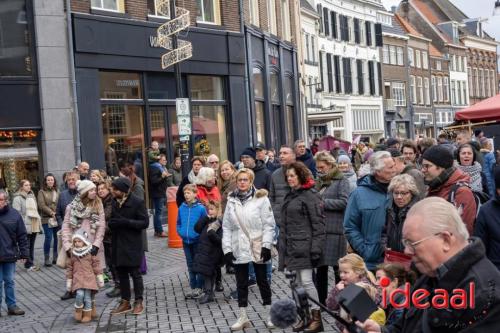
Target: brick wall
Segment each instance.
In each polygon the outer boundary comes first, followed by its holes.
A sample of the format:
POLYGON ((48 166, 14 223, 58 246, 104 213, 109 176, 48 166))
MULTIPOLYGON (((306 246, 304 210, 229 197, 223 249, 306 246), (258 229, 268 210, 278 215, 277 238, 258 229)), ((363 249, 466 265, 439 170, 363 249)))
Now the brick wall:
MULTIPOLYGON (((239 14, 239 6, 237 0, 220 0, 220 7, 221 25, 225 27, 227 30, 234 31, 240 31, 239 14)), ((142 20, 147 20, 148 18, 147 0, 125 0, 125 13, 129 15, 131 19, 142 20)), ((191 25, 196 27, 197 5, 197 0, 185 0, 180 2, 183 6, 185 8, 190 11, 191 25)), ((72 0, 71 3, 73 12, 90 13, 90 0, 72 0)))

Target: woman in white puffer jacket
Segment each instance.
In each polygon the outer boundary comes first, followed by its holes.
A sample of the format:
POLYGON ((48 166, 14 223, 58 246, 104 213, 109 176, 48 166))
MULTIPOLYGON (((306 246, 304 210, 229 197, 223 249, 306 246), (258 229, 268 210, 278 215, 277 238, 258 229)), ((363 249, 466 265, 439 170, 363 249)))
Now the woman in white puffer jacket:
MULTIPOLYGON (((237 187, 229 196, 222 224, 223 230, 222 245, 226 263, 232 262, 235 266, 238 297, 238 303, 240 310, 240 315, 237 322, 230 327, 232 331, 241 330, 250 326, 250 322, 247 315, 246 310, 248 303, 248 264, 253 261, 257 282, 266 312, 271 304, 271 289, 266 273, 266 264, 271 258, 271 250, 275 233, 275 222, 267 191, 262 189, 257 191, 253 185, 254 175, 252 170, 244 168, 236 172, 236 181, 237 187)), ((268 318, 266 323, 269 328, 275 327, 268 318)))

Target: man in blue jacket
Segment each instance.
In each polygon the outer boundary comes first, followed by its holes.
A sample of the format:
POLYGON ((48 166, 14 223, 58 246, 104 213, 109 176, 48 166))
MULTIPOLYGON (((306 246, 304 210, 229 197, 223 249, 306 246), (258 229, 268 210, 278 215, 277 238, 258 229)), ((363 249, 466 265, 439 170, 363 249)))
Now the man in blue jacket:
POLYGON ((314 178, 315 178, 317 174, 316 163, 314 159, 314 157, 310 150, 311 149, 306 148, 305 142, 302 140, 297 140, 294 144, 294 149, 296 157, 296 160, 301 162, 303 163, 308 167, 312 174, 314 178))
POLYGON ((16 305, 14 274, 15 276, 16 261, 20 259, 24 261, 29 257, 29 250, 26 229, 21 215, 14 209, 8 206, 8 195, 4 190, 0 190, 0 307, 1 309, 2 290, 5 290, 5 299, 8 310, 8 315, 23 315, 26 313, 16 305))
POLYGON ((365 176, 359 179, 357 188, 350 195, 344 217, 344 229, 345 235, 352 249, 363 258, 369 270, 375 270, 377 264, 381 263, 383 259, 383 249, 381 245, 381 236, 386 220, 386 210, 390 201, 387 193, 388 185, 396 173, 394 160, 389 152, 385 151, 380 151, 373 154, 370 161, 371 174, 365 176))

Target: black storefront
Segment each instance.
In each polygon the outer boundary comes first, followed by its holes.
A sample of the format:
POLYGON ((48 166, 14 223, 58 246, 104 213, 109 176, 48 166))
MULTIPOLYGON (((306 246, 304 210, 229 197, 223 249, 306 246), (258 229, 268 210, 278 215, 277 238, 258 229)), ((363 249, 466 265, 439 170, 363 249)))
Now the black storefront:
MULTIPOLYGON (((82 160, 88 161, 93 168, 105 168, 112 174, 117 174, 116 163, 120 158, 134 159, 138 165, 144 165, 146 150, 152 140, 157 140, 171 162, 179 147, 175 100, 177 95, 173 69, 161 70, 160 57, 167 50, 157 47, 156 33, 157 23, 75 13, 73 19, 76 75, 82 149, 82 160)), ((242 34, 220 30, 191 27, 183 38, 193 43, 193 57, 181 63, 182 83, 185 96, 190 98, 192 116, 191 155, 207 155, 215 152, 222 159, 233 159, 250 141, 245 100, 244 73, 244 43, 242 34)))
POLYGON ((302 127, 298 88, 298 78, 297 55, 296 50, 292 44, 285 42, 246 25, 245 30, 248 62, 248 73, 250 89, 250 105, 252 125, 252 133, 254 140, 264 143, 268 147, 273 147, 278 150, 281 144, 291 144, 301 136, 300 130, 302 127))
POLYGON ((40 141, 41 121, 39 91, 35 50, 34 26, 32 2, 28 0, 14 0, 0 2, 0 95, 0 188, 6 187, 10 193, 16 191, 21 179, 29 179, 35 189, 39 188, 40 176, 40 156, 41 146, 40 141))

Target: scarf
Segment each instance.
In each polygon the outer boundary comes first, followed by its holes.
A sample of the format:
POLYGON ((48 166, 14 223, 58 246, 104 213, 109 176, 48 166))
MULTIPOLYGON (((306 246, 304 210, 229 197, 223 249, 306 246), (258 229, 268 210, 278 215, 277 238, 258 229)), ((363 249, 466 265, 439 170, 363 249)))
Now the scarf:
POLYGON ((218 219, 214 219, 216 220, 212 222, 208 225, 207 232, 212 231, 212 230, 216 232, 220 229, 221 225, 221 221, 218 219))
POLYGON ((41 224, 41 218, 38 212, 37 203, 34 197, 33 193, 28 193, 25 204, 26 208, 26 216, 29 220, 30 218, 31 226, 31 233, 38 233, 42 230, 40 230, 41 224))
POLYGON ((253 187, 249 190, 245 192, 241 192, 239 189, 235 189, 234 194, 235 197, 243 204, 254 196, 255 192, 255 188, 252 186, 253 187))
POLYGON ((92 250, 92 246, 91 244, 83 243, 85 244, 84 246, 80 248, 72 247, 72 254, 76 256, 77 257, 81 258, 90 253, 91 248, 92 250))
POLYGON ((344 176, 342 172, 337 168, 333 168, 331 171, 326 174, 322 174, 318 173, 318 177, 315 185, 317 190, 322 192, 332 184, 333 180, 339 180, 343 178, 344 176))
POLYGON ((429 182, 425 180, 425 184, 429 186, 429 190, 434 190, 440 187, 448 181, 448 180, 455 171, 457 169, 453 166, 449 168, 444 170, 441 174, 429 182))
POLYGON ((194 184, 195 184, 196 179, 196 175, 195 175, 193 170, 191 170, 188 175, 188 177, 189 183, 194 184))
POLYGON ((469 175, 471 179, 470 186, 473 191, 480 192, 482 191, 482 180, 481 176, 482 168, 480 164, 476 161, 473 165, 469 166, 457 165, 458 169, 462 170, 465 173, 469 175))
POLYGON ((88 218, 90 221, 90 233, 95 234, 97 228, 100 224, 100 219, 99 214, 90 207, 84 205, 79 195, 77 195, 70 204, 70 225, 74 231, 80 228, 83 220, 88 218))

